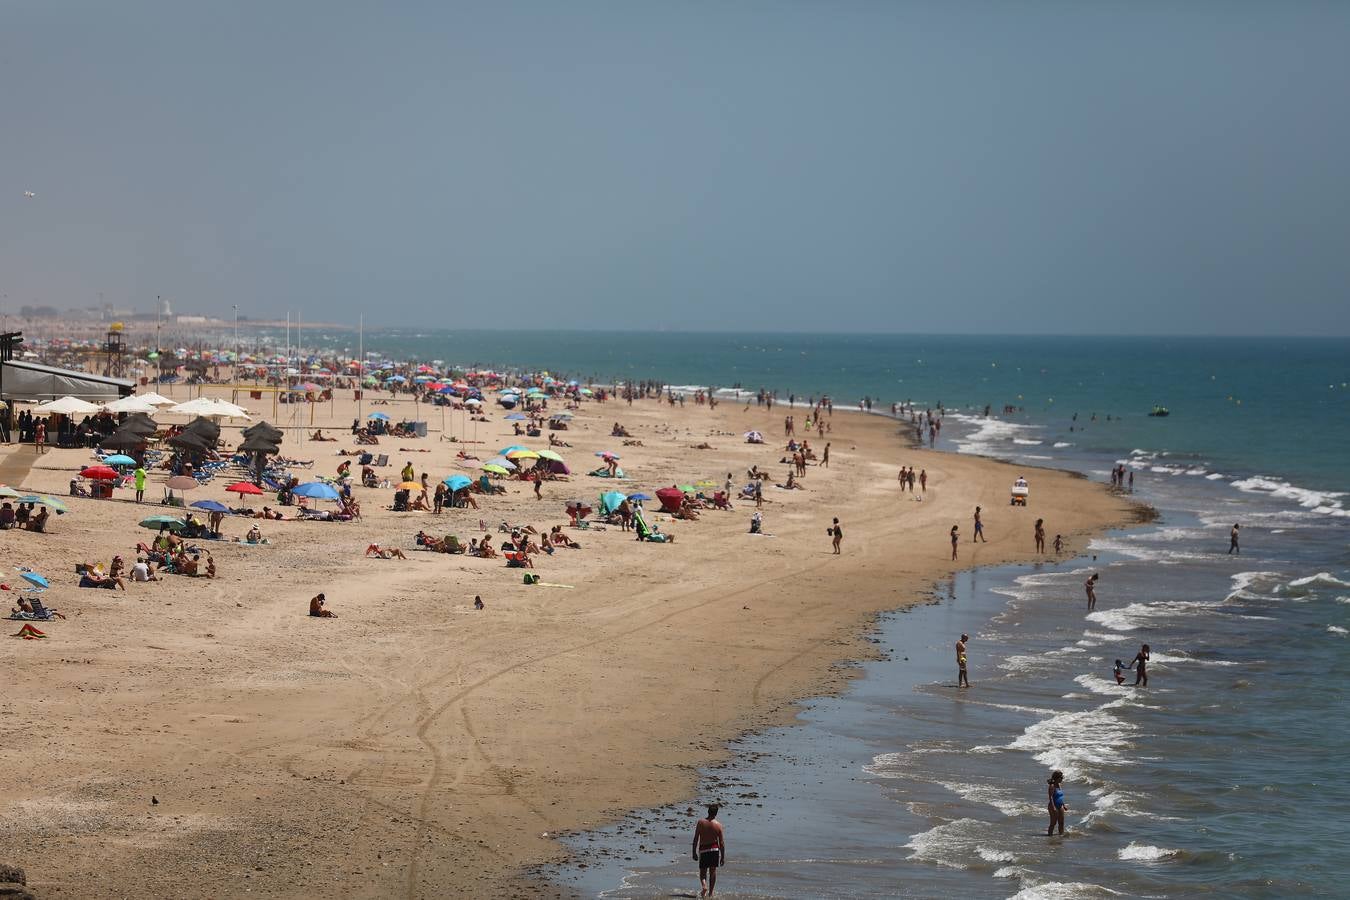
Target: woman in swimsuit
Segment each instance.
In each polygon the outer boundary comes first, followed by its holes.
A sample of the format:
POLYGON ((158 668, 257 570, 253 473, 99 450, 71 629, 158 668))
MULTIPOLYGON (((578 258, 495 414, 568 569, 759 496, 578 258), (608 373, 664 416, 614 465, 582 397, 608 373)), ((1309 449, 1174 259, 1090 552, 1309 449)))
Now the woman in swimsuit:
POLYGON ((1141 649, 1132 662, 1131 667, 1136 669, 1136 677, 1135 686, 1142 686, 1147 687, 1148 681, 1146 666, 1148 660, 1150 656, 1150 645, 1144 644, 1141 649))
POLYGON ((1043 525, 1043 519, 1037 519, 1035 525, 1035 531, 1034 533, 1036 553, 1045 553, 1045 531, 1043 525))
POLYGON ((952 560, 956 560, 958 556, 959 529, 957 525, 953 525, 951 529, 950 536, 952 551, 952 560))
POLYGON ((1061 770, 1055 770, 1048 780, 1047 797, 1048 801, 1047 806, 1050 818, 1050 823, 1047 832, 1047 836, 1053 835, 1057 825, 1060 836, 1064 834, 1064 819, 1067 808, 1064 792, 1062 786, 1064 775, 1061 770))

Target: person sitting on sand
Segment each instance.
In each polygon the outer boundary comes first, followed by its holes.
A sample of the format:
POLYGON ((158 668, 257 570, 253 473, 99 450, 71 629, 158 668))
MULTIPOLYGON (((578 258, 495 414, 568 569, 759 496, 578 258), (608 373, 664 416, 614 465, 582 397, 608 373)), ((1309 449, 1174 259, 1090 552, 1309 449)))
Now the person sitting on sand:
POLYGON ((386 559, 397 558, 407 560, 406 556, 400 548, 383 548, 378 544, 372 543, 366 548, 365 555, 367 558, 373 554, 382 559, 386 559))
POLYGON ((216 569, 212 555, 208 552, 206 556, 205 576, 211 579, 216 578, 216 569))
POLYGON ((412 499, 407 508, 413 511, 432 511, 424 494, 420 494, 412 499))
POLYGON ((482 558, 495 558, 499 555, 491 543, 491 536, 487 535, 482 538, 478 548, 478 555, 482 558))
POLYGON ((16 514, 10 502, 4 502, 0 507, 0 529, 7 530, 12 529, 16 527, 16 514))
POLYGON ((337 618, 336 614, 329 610, 325 609, 326 598, 324 594, 320 593, 310 600, 308 615, 312 617, 331 618, 337 618))
POLYGON ((133 581, 138 582, 151 582, 160 580, 148 561, 145 556, 138 556, 136 562, 131 569, 131 576, 133 581))
POLYGON ((250 544, 258 544, 265 543, 260 527, 255 522, 250 528, 245 537, 244 542, 250 544))
POLYGON ((90 568, 82 574, 78 586, 82 588, 97 588, 126 590, 123 578, 102 575, 97 569, 90 568))
POLYGON ((45 532, 46 523, 50 517, 50 513, 47 507, 44 506, 30 517, 25 527, 28 531, 40 533, 45 532))
POLYGON ((334 442, 338 439, 330 437, 325 437, 322 432, 322 429, 317 429, 310 437, 310 441, 327 442, 334 442))
POLYGON ((569 448, 573 445, 569 443, 561 440, 556 435, 551 433, 549 436, 549 442, 550 446, 555 447, 569 448))

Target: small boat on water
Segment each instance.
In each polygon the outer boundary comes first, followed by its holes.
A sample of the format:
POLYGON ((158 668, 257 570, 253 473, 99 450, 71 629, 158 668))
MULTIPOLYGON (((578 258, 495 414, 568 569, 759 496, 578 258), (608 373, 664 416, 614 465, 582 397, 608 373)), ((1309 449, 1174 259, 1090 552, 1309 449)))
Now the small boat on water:
POLYGON ((1155 405, 1152 410, 1148 415, 1151 417, 1166 417, 1170 415, 1170 412, 1166 406, 1155 405))

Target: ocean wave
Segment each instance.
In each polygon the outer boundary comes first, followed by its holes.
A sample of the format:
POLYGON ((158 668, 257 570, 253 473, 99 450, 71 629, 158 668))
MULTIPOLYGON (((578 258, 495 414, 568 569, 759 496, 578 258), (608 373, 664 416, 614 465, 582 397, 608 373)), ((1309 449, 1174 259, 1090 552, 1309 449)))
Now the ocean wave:
POLYGON ((1008 851, 997 850, 981 846, 977 846, 976 851, 980 858, 987 862, 996 863, 1008 863, 1015 862, 1017 858, 1014 854, 1008 851))
MULTIPOLYGON (((996 809, 1005 816, 1036 815, 1042 808, 1029 802, 1025 798, 1013 795, 1006 790, 992 786, 961 782, 938 781, 937 784, 968 801, 987 805, 996 809)), ((987 860, 992 862, 1003 861, 1011 861, 1011 857, 1006 860, 987 860)))
POLYGON ((1131 763, 1126 751, 1131 747, 1130 740, 1137 727, 1115 715, 1114 710, 1126 704, 1129 700, 1123 697, 1098 707, 1077 711, 1059 713, 1029 726, 1008 745, 1007 749, 1029 752, 1035 760, 1050 769, 1062 769, 1070 780, 1082 777, 1083 768, 1107 765, 1126 765, 1131 763))
POLYGON ((1151 862, 1175 857, 1180 855, 1181 851, 1177 850, 1132 842, 1118 851, 1118 858, 1125 861, 1144 861, 1151 862))
POLYGON ((1197 560, 1210 558, 1213 554, 1147 547, 1140 544, 1141 538, 1125 537, 1095 537, 1088 543, 1088 551, 1100 553, 1112 553, 1142 561, 1159 562, 1173 560, 1197 560))
POLYGON ((1245 571, 1231 575, 1232 583, 1231 590, 1225 599, 1230 600, 1239 598, 1248 599, 1259 599, 1249 589, 1259 582, 1279 578, 1281 573, 1266 571, 1245 571))
POLYGON ((1350 596, 1336 596, 1336 602, 1343 604, 1350 604, 1350 596))
POLYGON ((1345 581, 1335 576, 1328 572, 1319 572, 1317 574, 1296 579, 1288 582, 1288 587, 1302 587, 1313 584, 1324 584, 1345 587, 1350 587, 1350 582, 1345 581))
POLYGON ((976 853, 976 848, 985 840, 983 833, 990 829, 987 824, 974 819, 963 818, 941 824, 925 832, 913 835, 903 847, 912 851, 908 858, 956 869, 967 869, 976 853))
POLYGON ((1038 446, 1044 443, 1044 440, 1035 439, 1013 438, 1013 443, 1018 445, 1031 446, 1038 446))
POLYGON ((1150 655, 1150 662, 1169 664, 1189 663, 1206 666, 1226 667, 1242 665, 1242 663, 1229 660, 1200 658, 1188 655, 1183 651, 1177 651, 1183 654, 1178 656, 1152 651, 1150 655))
POLYGON ((1075 446, 1072 442, 1059 441, 1054 443, 1053 446, 1054 449, 1063 449, 1075 446))
POLYGON ((1141 627, 1151 626, 1158 620, 1193 615, 1198 611, 1216 608, 1216 604, 1202 601, 1164 601, 1152 604, 1138 603, 1130 603, 1124 607, 1094 610, 1086 615, 1087 619, 1114 631, 1131 631, 1141 627))
POLYGON ((1040 427, 1004 421, 996 418, 987 418, 952 413, 947 417, 961 423, 975 425, 974 430, 953 440, 958 452, 973 454, 987 454, 998 450, 995 445, 1015 442, 1019 436, 1030 432, 1040 427))
POLYGON ((1100 885, 1082 882, 1043 882, 1038 884, 1026 885, 1008 900, 1085 900, 1092 898, 1119 896, 1120 893, 1100 885))
POLYGON ((1350 635, 1350 631, 1343 627, 1335 625, 1327 625, 1327 632, 1341 636, 1345 636, 1350 635))
POLYGON ((1299 487, 1281 479, 1258 476, 1230 482, 1232 486, 1243 492, 1262 494, 1292 501, 1302 507, 1324 515, 1330 515, 1340 517, 1350 517, 1350 510, 1345 509, 1339 501, 1347 495, 1343 492, 1321 491, 1299 487))
POLYGON ((1075 677, 1074 682, 1095 694, 1119 696, 1123 693, 1131 693, 1134 689, 1131 685, 1117 684, 1113 677, 1109 679, 1100 676, 1089 674, 1085 674, 1075 677))

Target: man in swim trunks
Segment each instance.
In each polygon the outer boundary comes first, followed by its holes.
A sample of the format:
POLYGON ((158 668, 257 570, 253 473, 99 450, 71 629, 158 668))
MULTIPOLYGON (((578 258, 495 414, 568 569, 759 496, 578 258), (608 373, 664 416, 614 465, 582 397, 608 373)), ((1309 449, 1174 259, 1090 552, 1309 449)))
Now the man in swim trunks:
POLYGON ((964 632, 956 643, 955 648, 959 671, 958 672, 958 687, 969 687, 967 667, 966 644, 970 637, 964 632))
POLYGON ((977 506, 973 515, 974 533, 972 538, 972 542, 979 541, 987 542, 983 532, 983 526, 981 514, 981 507, 977 506))
POLYGON ((700 819, 696 825, 692 843, 693 857, 699 864, 699 876, 701 888, 700 897, 712 897, 715 890, 717 868, 725 864, 725 841, 723 827, 715 818, 719 810, 719 804, 708 804, 706 818, 700 819))
POLYGON ((1235 523, 1230 532, 1230 547, 1228 553, 1229 555, 1236 554, 1240 555, 1239 538, 1240 524, 1235 523))

